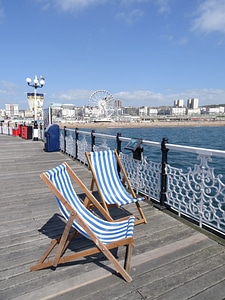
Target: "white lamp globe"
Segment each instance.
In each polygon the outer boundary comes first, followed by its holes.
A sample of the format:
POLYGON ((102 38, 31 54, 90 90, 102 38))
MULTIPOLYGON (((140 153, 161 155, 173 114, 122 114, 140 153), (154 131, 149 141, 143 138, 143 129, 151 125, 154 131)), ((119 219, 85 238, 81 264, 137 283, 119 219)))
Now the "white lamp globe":
POLYGON ((46 83, 45 82, 42 78, 40 81, 40 85, 42 86, 46 83))

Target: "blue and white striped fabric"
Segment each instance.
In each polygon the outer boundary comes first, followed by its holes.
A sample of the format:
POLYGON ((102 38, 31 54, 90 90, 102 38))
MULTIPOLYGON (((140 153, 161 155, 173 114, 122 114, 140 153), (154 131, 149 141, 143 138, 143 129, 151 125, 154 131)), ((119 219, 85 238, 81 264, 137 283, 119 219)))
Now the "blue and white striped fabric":
MULTIPOLYGON (((74 190, 68 173, 64 164, 62 164, 57 167, 47 172, 50 180, 56 187, 61 193, 66 200, 85 222, 93 232, 100 240, 103 244, 107 244, 116 241, 131 237, 133 236, 134 224, 134 218, 132 215, 128 220, 116 222, 109 222, 101 219, 96 216, 84 206, 78 197, 74 190)), ((60 211, 67 221, 70 215, 70 214, 59 199, 55 197, 59 207, 60 211)), ((76 220, 74 220, 73 225, 76 230, 86 237, 90 239, 88 235, 76 220)))
POLYGON ((116 204, 120 206, 127 204, 136 202, 144 199, 143 197, 137 198, 133 198, 131 194, 127 192, 120 179, 118 173, 117 168, 117 164, 114 152, 113 150, 106 150, 108 151, 90 152, 90 157, 91 163, 95 173, 95 175, 106 203, 109 204, 116 204))

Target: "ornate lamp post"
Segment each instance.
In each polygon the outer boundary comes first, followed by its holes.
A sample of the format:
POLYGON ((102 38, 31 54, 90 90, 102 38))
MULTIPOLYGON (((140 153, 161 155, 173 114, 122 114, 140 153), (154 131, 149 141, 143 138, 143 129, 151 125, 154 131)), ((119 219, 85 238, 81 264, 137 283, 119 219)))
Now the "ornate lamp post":
POLYGON ((32 80, 29 78, 26 79, 27 84, 32 87, 34 87, 34 125, 33 140, 38 140, 38 132, 37 115, 37 88, 42 88, 44 86, 45 82, 45 80, 43 76, 40 76, 40 80, 35 74, 35 77, 32 84, 32 80))

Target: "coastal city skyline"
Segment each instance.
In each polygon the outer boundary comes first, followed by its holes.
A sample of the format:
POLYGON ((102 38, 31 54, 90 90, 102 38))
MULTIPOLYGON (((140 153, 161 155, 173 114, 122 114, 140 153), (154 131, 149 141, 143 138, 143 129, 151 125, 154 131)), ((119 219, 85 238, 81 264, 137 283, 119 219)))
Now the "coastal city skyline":
POLYGON ((40 93, 45 93, 44 108, 55 102, 80 106, 86 105, 91 94, 98 89, 105 89, 111 92, 115 99, 120 99, 124 106, 148 107, 171 106, 174 100, 181 99, 198 98, 202 106, 225 103, 225 90, 224 86, 225 70, 224 62, 225 30, 225 2, 220 0, 198 0, 182 1, 182 6, 180 0, 115 0, 102 0, 70 1, 46 0, 0 1, 0 19, 1 47, 0 51, 2 59, 0 75, 0 109, 4 109, 6 103, 17 103, 21 109, 28 109, 27 93, 32 93, 33 89, 26 84, 26 77, 33 79, 35 75, 45 77, 46 83, 40 93))

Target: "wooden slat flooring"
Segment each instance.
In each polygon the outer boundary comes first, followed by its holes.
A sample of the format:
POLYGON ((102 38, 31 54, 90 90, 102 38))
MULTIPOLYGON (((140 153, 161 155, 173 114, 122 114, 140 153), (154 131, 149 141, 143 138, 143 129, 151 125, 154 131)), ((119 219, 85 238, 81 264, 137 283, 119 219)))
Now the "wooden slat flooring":
MULTIPOLYGON (((116 275, 108 261, 101 255, 84 259, 60 266, 55 271, 48 269, 31 272, 30 267, 38 260, 50 243, 51 239, 62 232, 64 223, 60 217, 53 195, 39 177, 40 173, 56 166, 62 162, 66 161, 86 185, 90 187, 91 175, 87 167, 60 152, 47 153, 43 151, 43 145, 42 141, 23 140, 18 137, 0 135, 0 300, 13 299, 17 300, 42 299, 68 300, 73 299, 167 299, 191 299, 198 300, 225 299, 225 253, 223 239, 215 239, 183 221, 172 216, 166 211, 159 211, 148 202, 142 204, 148 223, 136 226, 134 235, 135 243, 132 259, 131 275, 133 279, 132 283, 127 283, 116 275)), ((81 238, 79 245, 71 245, 68 251, 73 251, 77 247, 88 247, 88 242, 81 238)), ((124 256, 124 249, 119 249, 118 256, 122 260, 124 256)), ((112 212, 122 216, 125 211, 117 210, 112 212)), ((132 214, 134 206, 130 206, 125 208, 132 214)))

